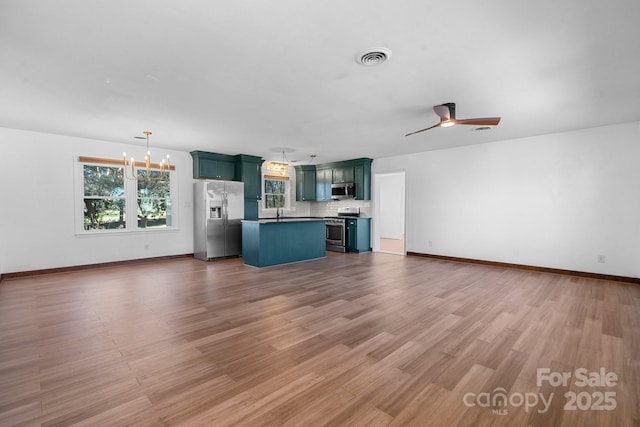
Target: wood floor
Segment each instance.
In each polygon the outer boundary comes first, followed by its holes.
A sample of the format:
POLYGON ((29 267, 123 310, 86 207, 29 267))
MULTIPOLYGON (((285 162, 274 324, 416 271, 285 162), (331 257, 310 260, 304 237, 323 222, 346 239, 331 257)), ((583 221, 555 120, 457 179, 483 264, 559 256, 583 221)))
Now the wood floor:
POLYGON ((175 260, 5 280, 0 289, 0 425, 146 425, 347 426, 636 426, 640 424, 640 285, 388 254, 328 254, 327 259, 264 269, 245 267, 240 259, 206 262, 185 258, 175 260), (597 373, 601 368, 618 376, 615 385, 582 387, 578 368, 597 373), (538 381, 538 368, 571 375, 565 385, 538 381))

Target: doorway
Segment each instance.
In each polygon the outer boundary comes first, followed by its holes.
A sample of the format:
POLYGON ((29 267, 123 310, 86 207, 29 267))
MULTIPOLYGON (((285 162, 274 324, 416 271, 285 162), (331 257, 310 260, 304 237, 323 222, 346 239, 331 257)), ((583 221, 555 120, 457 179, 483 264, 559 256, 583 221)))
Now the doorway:
POLYGON ((405 227, 405 171, 400 172, 384 173, 376 173, 374 177, 375 199, 374 250, 379 252, 406 255, 405 227))

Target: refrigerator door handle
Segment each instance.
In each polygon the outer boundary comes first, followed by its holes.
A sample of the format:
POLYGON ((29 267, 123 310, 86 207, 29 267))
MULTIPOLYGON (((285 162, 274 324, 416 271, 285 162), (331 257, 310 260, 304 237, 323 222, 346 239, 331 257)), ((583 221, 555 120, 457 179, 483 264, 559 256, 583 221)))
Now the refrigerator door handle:
POLYGON ((225 225, 228 224, 228 199, 226 191, 222 196, 223 198, 223 217, 225 225))

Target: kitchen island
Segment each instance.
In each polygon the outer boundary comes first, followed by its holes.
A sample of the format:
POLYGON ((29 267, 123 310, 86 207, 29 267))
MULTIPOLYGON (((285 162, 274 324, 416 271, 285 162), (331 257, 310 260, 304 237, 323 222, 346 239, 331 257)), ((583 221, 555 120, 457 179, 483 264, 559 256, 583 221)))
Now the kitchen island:
POLYGON ((326 257, 325 222, 323 218, 282 218, 276 219, 242 220, 242 252, 245 264, 257 267, 264 267, 326 257))

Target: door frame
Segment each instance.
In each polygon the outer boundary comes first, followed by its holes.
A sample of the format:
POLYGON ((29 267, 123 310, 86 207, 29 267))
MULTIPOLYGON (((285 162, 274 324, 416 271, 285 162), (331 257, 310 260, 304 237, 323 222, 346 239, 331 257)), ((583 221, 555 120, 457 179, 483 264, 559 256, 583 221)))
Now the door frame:
POLYGON ((373 252, 379 252, 401 255, 405 256, 407 252, 406 225, 406 170, 399 170, 401 171, 381 172, 376 172, 374 175, 374 208, 373 239, 373 252), (381 250, 380 239, 380 221, 374 221, 381 217, 381 209, 385 209, 380 203, 380 181, 391 176, 401 176, 403 180, 402 197, 402 209, 401 216, 403 221, 402 246, 402 251, 397 251, 381 250))

